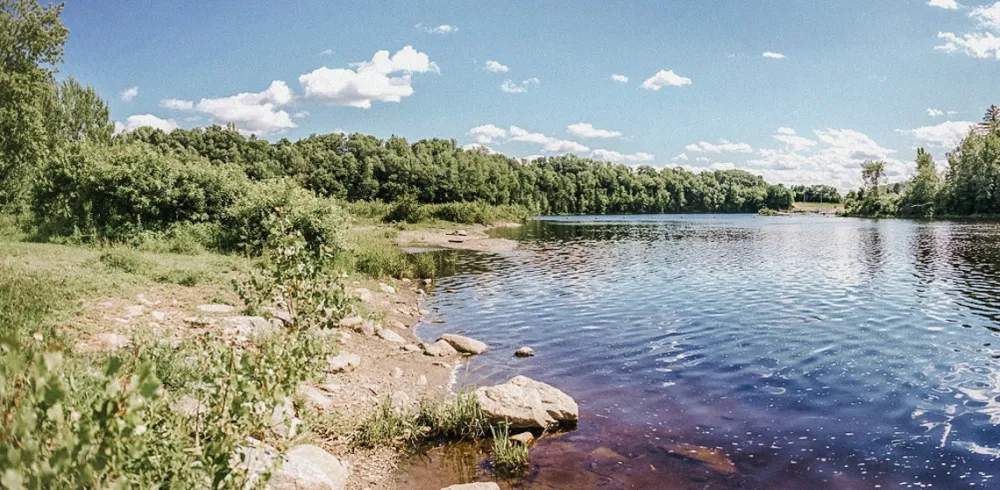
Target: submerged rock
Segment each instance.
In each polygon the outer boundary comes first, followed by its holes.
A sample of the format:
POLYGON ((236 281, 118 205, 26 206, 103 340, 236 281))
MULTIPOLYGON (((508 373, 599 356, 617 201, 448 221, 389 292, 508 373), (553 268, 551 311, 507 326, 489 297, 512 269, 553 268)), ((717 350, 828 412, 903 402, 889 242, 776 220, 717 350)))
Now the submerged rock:
POLYGON ((446 341, 458 351, 464 353, 478 355, 488 350, 488 345, 480 341, 464 336, 453 334, 446 334, 441 335, 440 339, 446 341))
POLYGON ((531 357, 535 355, 534 351, 531 347, 523 346, 515 351, 515 356, 520 358, 531 357))
POLYGON ((712 448, 684 443, 672 443, 663 447, 670 453, 679 456, 695 460, 704 464, 710 469, 722 473, 728 474, 735 473, 737 470, 734 464, 722 450, 716 448, 712 448))
POLYGON ((474 392, 481 409, 492 423, 508 423, 512 429, 545 429, 563 425, 573 425, 579 420, 579 411, 577 403, 569 396, 551 385, 533 380, 524 376, 518 376, 501 385, 479 388, 474 392))
POLYGON ((443 340, 439 340, 433 344, 421 343, 425 354, 434 357, 444 357, 458 354, 458 351, 449 343, 443 340))

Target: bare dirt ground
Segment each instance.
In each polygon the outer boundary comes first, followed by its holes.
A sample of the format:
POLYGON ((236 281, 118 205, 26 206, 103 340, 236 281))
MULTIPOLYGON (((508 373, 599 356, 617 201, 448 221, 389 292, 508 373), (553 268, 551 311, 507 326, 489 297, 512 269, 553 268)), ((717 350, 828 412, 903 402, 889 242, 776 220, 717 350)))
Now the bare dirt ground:
POLYGON ((491 228, 508 227, 519 227, 519 223, 502 223, 491 226, 479 225, 468 225, 459 229, 434 229, 401 231, 398 235, 398 244, 403 247, 419 247, 461 249, 494 253, 512 251, 517 248, 517 241, 508 239, 491 237, 485 232, 491 228))

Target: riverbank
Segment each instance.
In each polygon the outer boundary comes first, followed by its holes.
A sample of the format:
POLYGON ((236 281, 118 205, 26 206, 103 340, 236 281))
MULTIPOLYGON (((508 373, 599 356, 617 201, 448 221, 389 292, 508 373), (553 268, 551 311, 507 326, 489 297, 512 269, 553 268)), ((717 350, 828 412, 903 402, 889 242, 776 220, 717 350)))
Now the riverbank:
POLYGON ((498 223, 490 226, 482 225, 463 225, 459 228, 426 228, 400 231, 397 237, 397 244, 405 249, 460 249, 491 253, 514 251, 517 247, 517 241, 508 239, 491 237, 487 232, 491 229, 519 227, 521 223, 498 223))

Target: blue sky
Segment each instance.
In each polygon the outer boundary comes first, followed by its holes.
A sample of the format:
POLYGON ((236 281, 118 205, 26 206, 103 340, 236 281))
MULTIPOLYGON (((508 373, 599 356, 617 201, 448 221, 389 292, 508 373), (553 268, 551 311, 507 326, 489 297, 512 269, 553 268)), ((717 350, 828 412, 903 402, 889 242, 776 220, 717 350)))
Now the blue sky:
POLYGON ((229 122, 271 140, 340 131, 422 138, 454 138, 462 145, 479 144, 514 157, 571 153, 635 165, 684 166, 692 169, 745 168, 780 183, 830 183, 844 189, 856 183, 860 164, 867 157, 888 160, 891 175, 901 178, 911 171, 916 146, 927 146, 939 160, 989 104, 1000 102, 1000 2, 966 4, 952 0, 807 1, 545 2, 331 2, 327 1, 267 2, 97 2, 69 0, 62 17, 70 31, 62 73, 94 86, 106 98, 122 131, 148 123, 165 129, 229 122))

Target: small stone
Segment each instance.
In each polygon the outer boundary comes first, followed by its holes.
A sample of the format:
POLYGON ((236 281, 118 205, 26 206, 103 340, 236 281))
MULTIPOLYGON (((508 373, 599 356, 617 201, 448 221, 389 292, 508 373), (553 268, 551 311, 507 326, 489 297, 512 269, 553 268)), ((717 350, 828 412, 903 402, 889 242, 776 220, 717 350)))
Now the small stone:
POLYGON ((520 358, 531 357, 535 355, 534 350, 530 347, 524 346, 516 350, 515 356, 520 358))
POLYGON ((428 278, 425 278, 423 281, 423 282, 425 285, 429 285, 433 283, 432 279, 428 278))
POLYGON ((402 349, 407 352, 417 352, 421 351, 421 347, 415 344, 407 344, 403 346, 402 345, 402 349))
POLYGON ((401 278, 401 283, 404 284, 410 284, 411 282, 412 281, 408 278, 403 278, 402 280, 401 278))
POLYGON ((446 289, 445 292, 450 294, 454 294, 457 293, 457 290, 453 289, 446 289))
POLYGON ((360 365, 361 360, 359 356, 352 354, 342 353, 336 356, 330 357, 327 360, 327 372, 333 373, 346 372, 352 370, 360 365))
POLYGON ((531 432, 526 431, 513 435, 509 436, 509 440, 520 443, 527 446, 534 442, 535 438, 531 432))
POLYGON ((458 351, 447 342, 443 340, 439 340, 432 344, 422 343, 422 345, 425 355, 436 357, 444 357, 458 354, 458 351))
POLYGON ((420 375, 417 382, 418 386, 426 386, 428 382, 428 381, 425 375, 420 375))
POLYGON ((98 342, 105 350, 116 350, 128 347, 132 345, 131 339, 125 335, 108 332, 100 333, 94 336, 94 340, 98 342))
POLYGON ((395 288, 389 285, 383 283, 379 283, 379 288, 383 293, 390 294, 395 294, 396 292, 395 288))
POLYGON ((144 308, 143 305, 136 305, 125 308, 125 315, 129 317, 133 317, 142 316, 144 308))
POLYGON ((273 319, 277 319, 282 323, 286 325, 292 325, 292 320, 291 315, 287 311, 277 308, 268 308, 268 310, 273 319))
POLYGON ((390 329, 384 328, 376 332, 378 336, 390 342, 402 344, 406 344, 406 340, 394 331, 390 329))
POLYGON ((189 417, 194 417, 203 414, 207 411, 207 407, 196 398, 190 395, 182 395, 176 402, 171 404, 172 407, 179 412, 189 417))
POLYGON ((387 321, 388 326, 393 328, 400 329, 406 329, 407 327, 404 323, 397 320, 391 319, 387 321))
POLYGON ((440 318, 435 318, 431 320, 432 323, 437 324, 444 324, 445 322, 446 321, 440 318))
POLYGON ((348 328, 352 328, 362 324, 365 320, 359 316, 355 316, 351 316, 342 318, 339 322, 340 327, 348 328))
POLYGON ((421 315, 426 315, 430 313, 428 310, 424 309, 419 309, 418 312, 421 315))
POLYGON ((360 324, 353 327, 354 331, 358 333, 366 336, 370 336, 375 335, 376 331, 377 331, 375 323, 371 321, 365 321, 360 324))
POLYGON ((158 321, 163 321, 166 319, 166 315, 164 312, 160 311, 154 311, 150 314, 158 321))
POLYGON ((153 306, 159 303, 158 301, 156 302, 151 301, 146 298, 144 294, 140 293, 136 295, 137 300, 141 303, 148 306, 153 306))
POLYGON ((229 305, 221 304, 207 304, 198 306, 198 310, 209 313, 229 313, 233 311, 234 307, 229 305))
POLYGON ((488 345, 480 341, 464 336, 452 334, 443 334, 440 338, 453 346, 459 352, 477 355, 482 353, 488 350, 488 345))
POLYGON ((369 290, 365 288, 356 288, 353 292, 354 297, 366 303, 370 302, 373 298, 373 293, 369 290))
POLYGON ((391 375, 392 377, 397 379, 402 377, 403 373, 402 369, 398 367, 395 367, 392 372, 391 375))

